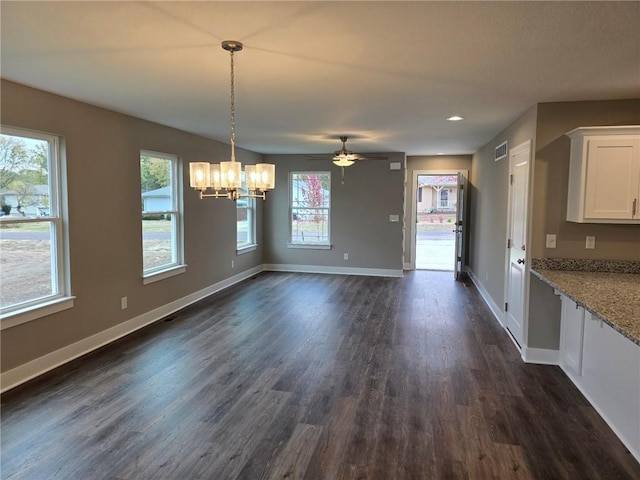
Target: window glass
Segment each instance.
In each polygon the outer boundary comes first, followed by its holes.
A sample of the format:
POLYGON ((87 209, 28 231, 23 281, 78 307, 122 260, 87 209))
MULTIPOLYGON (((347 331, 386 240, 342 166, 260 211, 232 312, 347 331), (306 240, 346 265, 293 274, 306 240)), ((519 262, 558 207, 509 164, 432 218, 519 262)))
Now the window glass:
MULTIPOLYGON (((256 199, 244 197, 236 200, 236 209, 237 221, 236 228, 237 250, 256 245, 255 203, 256 199)), ((245 183, 245 172, 241 171, 242 186, 238 191, 243 195, 249 194, 248 189, 244 187, 245 183)))
POLYGON ((241 198, 236 201, 237 219, 237 249, 241 249, 250 246, 255 245, 255 198, 241 198))
POLYGON ((0 248, 1 265, 0 272, 0 310, 3 315, 30 307, 37 308, 46 302, 68 295, 69 286, 67 264, 65 257, 67 239, 63 227, 63 216, 61 182, 59 176, 62 161, 59 150, 59 137, 25 130, 3 127, 0 136, 0 248))
POLYGON ((330 172, 292 172, 290 176, 290 244, 313 244, 328 245, 330 241, 330 189, 331 181, 330 172))
POLYGON ((179 265, 183 263, 182 236, 181 196, 178 157, 170 155, 143 151, 140 158, 141 178, 143 273, 146 277, 179 265))

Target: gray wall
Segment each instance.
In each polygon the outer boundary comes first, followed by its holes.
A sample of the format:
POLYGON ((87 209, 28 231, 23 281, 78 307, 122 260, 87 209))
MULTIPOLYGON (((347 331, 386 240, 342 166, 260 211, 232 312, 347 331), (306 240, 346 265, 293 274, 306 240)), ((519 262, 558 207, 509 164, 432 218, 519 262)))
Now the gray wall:
POLYGON ((341 169, 328 160, 308 160, 304 155, 265 155, 266 161, 276 165, 276 190, 266 199, 264 236, 265 240, 264 264, 383 269, 402 270, 402 240, 404 188, 404 170, 390 171, 389 163, 393 161, 405 163, 405 153, 384 153, 390 160, 362 160, 344 169, 344 181, 341 176, 341 169), (298 249, 287 248, 289 232, 289 221, 288 204, 289 200, 288 179, 291 171, 331 171, 331 238, 332 248, 328 250, 298 249), (401 221, 394 223, 389 222, 389 214, 398 214, 401 221), (349 260, 344 261, 344 253, 349 253, 349 260))
POLYGON ((528 140, 532 140, 532 151, 535 147, 536 123, 536 106, 526 112, 511 125, 473 155, 471 170, 470 206, 469 265, 477 280, 489 294, 494 303, 502 309, 504 304, 505 266, 508 189, 509 161, 508 157, 494 162, 495 148, 507 139, 509 150, 528 140))
MULTIPOLYGON (((413 196, 413 179, 414 171, 419 170, 466 170, 470 172, 472 161, 472 155, 437 155, 435 156, 407 156, 407 166, 406 217, 408 223, 411 219, 410 214, 415 205, 415 200, 413 196)), ((405 250, 404 263, 411 263, 411 231, 410 226, 407 222, 406 236, 405 241, 405 250)), ((468 262, 468 248, 469 242, 467 241, 467 248, 466 257, 468 262)), ((469 205, 469 199, 466 197, 466 209, 469 205)), ((469 215, 467 215, 467 231, 469 223, 469 215)))
POLYGON ((532 251, 534 257, 563 258, 585 258, 619 260, 640 260, 640 225, 579 224, 566 221, 570 147, 570 140, 564 133, 581 126, 640 125, 640 99, 611 101, 548 103, 538 105, 535 169, 534 198, 532 217, 532 251), (545 239, 547 233, 557 234, 557 249, 545 249, 545 239), (596 237, 596 248, 592 250, 585 249, 585 238, 588 234, 596 237))
MULTIPOLYGON (((262 263, 262 249, 236 258, 235 202, 220 199, 198 200, 196 193, 188 187, 188 161, 217 161, 229 157, 230 146, 156 124, 106 110, 3 80, 1 86, 2 124, 62 135, 66 140, 68 182, 70 253, 72 293, 76 298, 74 308, 1 331, 1 359, 3 372, 174 301, 262 263), (144 286, 141 277, 142 271, 139 152, 144 149, 179 155, 184 161, 184 202, 186 273, 144 286), (120 310, 121 296, 128 296, 128 309, 120 310), (236 260, 236 269, 231 269, 231 259, 236 260)), ((261 156, 244 150, 238 150, 239 161, 250 163, 261 161, 261 156)), ((260 221, 257 236, 262 238, 260 221)))
MULTIPOLYGON (((565 133, 579 126, 640 125, 640 99, 610 101, 547 103, 538 105, 534 172, 531 248, 533 257, 626 260, 640 260, 640 225, 579 224, 566 221, 570 149, 570 142, 565 133), (545 243, 547 233, 557 234, 557 249, 546 249, 545 243), (596 235, 596 250, 585 250, 585 235, 596 235)), ((560 303, 552 288, 531 274, 530 286, 528 346, 533 348, 558 349, 560 334, 560 303)))
POLYGON ((554 289, 534 275, 530 273, 530 297, 528 325, 528 348, 534 348, 555 350, 559 350, 560 334, 560 324, 561 306, 560 297, 554 294, 554 289))

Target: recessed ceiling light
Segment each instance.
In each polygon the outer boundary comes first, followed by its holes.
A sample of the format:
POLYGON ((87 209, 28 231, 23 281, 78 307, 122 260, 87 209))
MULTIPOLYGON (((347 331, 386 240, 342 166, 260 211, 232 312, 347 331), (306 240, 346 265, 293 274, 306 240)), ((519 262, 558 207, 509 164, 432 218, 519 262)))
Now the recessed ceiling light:
POLYGON ((444 155, 444 152, 438 152, 437 155, 444 155))
POLYGON ((450 117, 448 117, 447 120, 452 121, 460 121, 464 119, 464 117, 456 115, 450 117))

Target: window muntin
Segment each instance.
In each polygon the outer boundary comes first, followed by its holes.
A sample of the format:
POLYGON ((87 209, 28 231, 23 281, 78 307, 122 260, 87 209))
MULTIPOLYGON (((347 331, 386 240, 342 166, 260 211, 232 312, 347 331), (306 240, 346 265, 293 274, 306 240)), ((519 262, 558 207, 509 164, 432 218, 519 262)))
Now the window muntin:
POLYGON ((290 244, 299 245, 330 245, 330 197, 331 179, 330 172, 291 172, 290 177, 290 244))
POLYGON ((142 227, 143 276, 147 277, 159 274, 183 264, 182 229, 182 184, 180 162, 177 156, 143 150, 140 155, 141 181, 142 227))
MULTIPOLYGON (((0 247, 2 259, 0 271, 0 314, 2 318, 33 311, 70 296, 70 286, 67 256, 67 236, 64 224, 66 194, 62 189, 63 160, 60 153, 60 138, 53 135, 21 129, 3 126, 0 135, 0 202, 3 208, 0 219, 0 247)), ((39 318, 38 314, 30 318, 39 318)))

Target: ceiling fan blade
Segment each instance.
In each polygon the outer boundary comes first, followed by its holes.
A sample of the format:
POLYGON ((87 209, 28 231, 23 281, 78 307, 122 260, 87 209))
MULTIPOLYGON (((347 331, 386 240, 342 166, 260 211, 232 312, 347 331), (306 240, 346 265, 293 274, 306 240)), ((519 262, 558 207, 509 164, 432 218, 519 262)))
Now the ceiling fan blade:
POLYGON ((356 154, 356 160, 387 160, 390 158, 386 156, 376 156, 360 155, 356 154))

